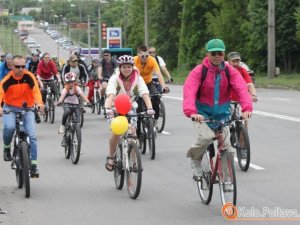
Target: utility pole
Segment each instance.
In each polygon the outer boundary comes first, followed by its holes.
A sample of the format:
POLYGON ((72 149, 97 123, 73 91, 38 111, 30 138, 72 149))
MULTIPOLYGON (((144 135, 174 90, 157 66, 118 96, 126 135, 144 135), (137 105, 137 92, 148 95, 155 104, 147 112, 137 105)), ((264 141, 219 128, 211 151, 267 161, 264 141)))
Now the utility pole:
POLYGON ((148 27, 148 0, 144 0, 144 30, 145 28, 144 35, 145 35, 144 38, 145 44, 148 48, 149 42, 148 27))
POLYGON ((271 79, 275 77, 275 0, 268 0, 268 69, 267 67, 268 78, 271 79))
POLYGON ((100 0, 98 2, 98 35, 99 53, 98 58, 100 59, 102 56, 102 33, 101 18, 100 0))
POLYGON ((90 29, 90 16, 89 15, 87 16, 88 20, 88 50, 89 48, 88 52, 89 50, 88 56, 89 54, 89 60, 91 60, 91 41, 90 32, 91 34, 90 29))

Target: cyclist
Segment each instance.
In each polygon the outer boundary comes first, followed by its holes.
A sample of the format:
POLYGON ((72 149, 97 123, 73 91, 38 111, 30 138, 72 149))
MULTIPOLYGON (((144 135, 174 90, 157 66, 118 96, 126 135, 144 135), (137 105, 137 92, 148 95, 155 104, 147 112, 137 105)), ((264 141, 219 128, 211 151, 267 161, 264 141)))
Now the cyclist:
POLYGON ((1 63, 5 61, 5 53, 1 53, 0 58, 1 56, 0 63, 1 63))
MULTIPOLYGON (((77 86, 76 79, 76 74, 73 72, 69 72, 64 75, 64 81, 66 84, 63 90, 62 91, 61 95, 57 104, 59 105, 63 103, 73 105, 78 105, 80 104, 79 97, 84 101, 88 103, 89 103, 89 101, 85 96, 83 92, 80 87, 77 86)), ((58 132, 59 134, 63 134, 65 130, 65 126, 67 119, 71 112, 69 108, 65 107, 64 108, 64 112, 62 118, 62 122, 59 128, 58 132)), ((77 108, 75 112, 77 121, 79 124, 80 113, 79 108, 77 108)))
MULTIPOLYGON (((156 61, 158 64, 162 72, 168 77, 168 81, 165 83, 172 83, 173 81, 173 79, 172 79, 170 74, 166 66, 166 64, 162 57, 157 55, 155 47, 152 46, 148 48, 149 54, 156 59, 156 61)), ((156 74, 152 74, 152 79, 154 83, 158 83, 158 78, 156 74)), ((161 90, 160 91, 161 93, 161 90)))
POLYGON ((13 65, 13 55, 11 53, 7 53, 5 56, 5 61, 0 64, 0 81, 12 70, 13 66, 12 63, 13 65))
POLYGON ((51 92, 55 94, 55 96, 58 96, 58 92, 57 87, 54 82, 54 77, 55 75, 59 83, 60 81, 60 77, 56 67, 54 63, 51 61, 49 53, 45 53, 44 52, 43 57, 40 61, 37 68, 37 78, 41 81, 42 97, 44 103, 46 102, 47 88, 47 86, 50 86, 51 90, 51 92))
MULTIPOLYGON (((194 177, 198 178, 202 176, 201 160, 205 151, 212 142, 215 135, 214 130, 216 125, 212 123, 202 123, 204 119, 209 118, 217 120, 229 120, 231 115, 230 108, 230 89, 233 89, 238 94, 243 113, 242 115, 245 119, 251 117, 252 107, 252 102, 245 82, 238 72, 230 65, 224 62, 225 46, 222 40, 218 39, 211 39, 206 46, 206 56, 200 65, 196 66, 189 74, 184 84, 183 91, 183 112, 188 117, 192 117, 197 122, 196 126, 197 138, 193 145, 189 149, 187 153, 187 157, 191 158, 191 164, 194 177), (202 76, 206 75, 206 79, 202 81, 202 76)), ((225 140, 224 141, 225 147, 228 151, 233 152, 230 142, 229 128, 226 126, 224 133, 225 140)), ((222 160, 222 166, 226 166, 224 162, 222 160)), ((231 186, 226 187, 226 184, 225 187, 229 189, 231 186)))
MULTIPOLYGON (((40 91, 35 76, 30 72, 25 69, 25 57, 18 55, 13 58, 13 69, 0 83, 0 101, 4 100, 5 103, 3 109, 0 105, 0 116, 3 115, 3 125, 4 125, 3 132, 4 154, 4 161, 12 161, 11 152, 11 143, 15 129, 15 117, 14 113, 3 114, 3 110, 7 110, 12 112, 16 112, 20 111, 24 102, 26 102, 28 108, 32 108, 36 102, 39 107, 43 113, 44 107, 42 100, 40 91)), ((35 128, 34 121, 34 114, 31 110, 25 113, 25 129, 29 135, 30 145, 31 165, 32 163, 31 174, 32 177, 38 177, 39 173, 37 167, 37 144, 35 128)))
POLYGON ((92 102, 92 100, 94 93, 94 87, 96 84, 99 88, 100 83, 98 78, 98 74, 99 60, 96 58, 95 57, 92 61, 92 64, 88 66, 89 79, 88 84, 89 89, 88 98, 89 101, 92 102))
MULTIPOLYGON (((86 82, 88 77, 88 73, 85 66, 84 65, 79 63, 78 60, 77 56, 73 54, 74 55, 70 55, 69 59, 67 62, 67 64, 65 64, 62 70, 62 77, 63 79, 65 76, 66 73, 72 72, 76 74, 76 80, 77 84, 81 83, 79 84, 85 85, 86 82)), ((62 78, 62 82, 63 82, 63 80, 62 78)))
MULTIPOLYGON (((169 93, 169 89, 165 84, 162 74, 161 75, 160 69, 156 61, 153 57, 149 57, 149 53, 147 47, 144 45, 142 45, 137 48, 138 55, 134 57, 134 63, 136 67, 137 67, 147 86, 151 95, 157 93, 158 93, 158 91, 152 81, 152 75, 153 73, 157 74, 158 78, 158 80, 162 88, 163 92, 169 93)), ((159 116, 159 109, 160 99, 158 96, 154 96, 150 99, 152 100, 153 108, 155 112, 155 119, 157 120, 159 116)))
POLYGON ((77 56, 78 62, 80 64, 84 66, 86 70, 88 68, 87 64, 85 62, 81 57, 81 56, 80 52, 75 51, 74 54, 75 55, 77 56))
MULTIPOLYGON (((118 58, 119 70, 121 71, 117 74, 115 74, 109 79, 108 84, 106 91, 107 97, 105 104, 106 111, 109 122, 114 116, 114 111, 111 109, 113 105, 114 98, 119 94, 127 94, 131 98, 135 97, 136 91, 137 91, 144 101, 148 110, 146 111, 150 115, 154 115, 154 111, 152 107, 151 101, 149 97, 149 91, 143 79, 139 74, 139 72, 134 66, 134 61, 132 56, 128 55, 123 55, 118 58)), ((116 147, 121 137, 112 133, 109 142, 109 155, 106 162, 105 167, 108 171, 113 171, 114 161, 114 154, 116 147)), ((135 137, 136 127, 136 117, 132 117, 130 122, 131 126, 130 133, 135 137)), ((134 107, 130 113, 135 113, 134 107)))
POLYGON ((112 58, 111 53, 109 49, 105 49, 103 52, 103 58, 101 58, 99 62, 98 73, 98 77, 101 82, 102 87, 101 94, 102 98, 101 99, 101 103, 103 106, 104 96, 108 83, 109 78, 114 74, 115 70, 118 66, 117 60, 113 57, 112 58))
MULTIPOLYGON (((244 79, 246 83, 253 102, 257 102, 256 90, 253 83, 251 78, 247 70, 240 65, 241 59, 240 53, 238 52, 230 52, 228 55, 228 60, 229 64, 233 66, 234 68, 238 70, 244 79)), ((238 101, 238 97, 236 93, 232 90, 231 95, 232 100, 234 101, 238 101)))

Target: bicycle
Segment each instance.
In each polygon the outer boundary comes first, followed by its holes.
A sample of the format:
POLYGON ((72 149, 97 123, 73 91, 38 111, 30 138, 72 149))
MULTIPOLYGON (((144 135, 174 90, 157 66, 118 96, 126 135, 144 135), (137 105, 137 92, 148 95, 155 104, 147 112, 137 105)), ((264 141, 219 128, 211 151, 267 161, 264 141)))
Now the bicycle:
MULTIPOLYGON (((156 152, 155 141, 156 137, 157 137, 155 125, 155 120, 153 116, 151 115, 143 114, 139 114, 138 117, 137 128, 137 132, 139 147, 140 152, 143 154, 147 153, 146 152, 147 144, 148 142, 149 155, 151 160, 155 159, 156 152)), ((141 111, 143 112, 147 111, 146 105, 141 97, 137 97, 136 101, 140 103, 141 111)))
POLYGON ((216 158, 214 161, 213 158, 215 156, 214 145, 212 144, 208 147, 203 156, 201 162, 203 173, 201 177, 192 177, 196 182, 201 201, 205 204, 209 204, 211 200, 213 192, 213 184, 219 184, 222 206, 229 202, 236 205, 237 193, 237 188, 235 171, 233 157, 231 153, 226 149, 224 147, 224 142, 225 138, 224 135, 227 135, 224 128, 230 125, 232 121, 218 121, 209 119, 203 122, 209 122, 217 124, 219 126, 215 132, 215 137, 212 139, 217 141, 218 145, 216 158), (231 187, 225 190, 225 185, 231 187), (226 165, 226 168, 223 166, 226 165))
POLYGON ((53 84, 56 82, 54 81, 47 81, 43 80, 44 86, 45 89, 47 94, 46 94, 45 111, 43 115, 43 118, 44 122, 47 122, 49 116, 49 120, 52 125, 54 123, 55 113, 55 107, 54 103, 55 97, 53 93, 51 92, 51 88, 49 84, 53 84))
POLYGON ((101 114, 101 109, 103 106, 101 103, 101 88, 99 83, 98 80, 95 80, 94 83, 94 92, 93 97, 91 110, 93 114, 95 112, 95 108, 96 110, 98 115, 101 114))
MULTIPOLYGON (((28 198, 30 197, 30 171, 31 167, 30 152, 30 147, 29 136, 25 130, 24 123, 24 116, 26 112, 31 111, 33 112, 33 109, 26 108, 26 104, 23 104, 23 109, 19 112, 15 112, 16 122, 16 126, 14 138, 14 142, 13 159, 11 166, 11 168, 15 170, 17 184, 19 189, 22 189, 24 185, 25 197, 28 198)), ((13 113, 12 111, 5 110, 4 113, 6 114, 13 113)))
POLYGON ((65 103, 62 107, 69 108, 71 111, 70 115, 69 115, 65 126, 65 130, 63 138, 63 142, 65 153, 65 158, 67 159, 71 158, 71 160, 73 164, 77 164, 79 162, 81 149, 82 136, 81 135, 81 129, 80 125, 76 120, 76 115, 75 110, 81 107, 80 105, 74 105, 65 103))
POLYGON ((248 170, 250 163, 251 154, 250 153, 250 141, 248 133, 248 131, 245 124, 245 120, 241 120, 240 111, 238 102, 231 102, 232 106, 233 104, 232 119, 231 117, 232 122, 230 126, 230 139, 232 147, 236 148, 238 162, 240 169, 245 172, 248 170))
MULTIPOLYGON (((142 164, 140 152, 136 143, 136 138, 128 134, 128 130, 124 135, 121 136, 120 142, 117 147, 114 158, 114 179, 116 188, 119 190, 123 189, 125 174, 126 176, 126 181, 127 191, 131 199, 136 199, 139 195, 141 189, 142 179, 142 164)), ((128 119, 138 115, 126 115, 128 119)), ((140 115, 144 113, 140 113, 140 115)))

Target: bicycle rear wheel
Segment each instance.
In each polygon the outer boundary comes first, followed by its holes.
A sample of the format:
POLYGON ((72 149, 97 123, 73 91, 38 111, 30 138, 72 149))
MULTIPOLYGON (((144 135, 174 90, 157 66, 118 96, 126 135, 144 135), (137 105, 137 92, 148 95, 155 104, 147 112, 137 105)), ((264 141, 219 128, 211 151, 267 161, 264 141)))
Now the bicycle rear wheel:
POLYGON ((146 139, 147 141, 146 137, 145 128, 144 129, 145 125, 145 121, 144 123, 145 118, 139 118, 138 125, 139 129, 138 140, 138 146, 141 154, 145 154, 146 150, 146 139))
POLYGON ((165 105, 161 98, 160 100, 159 111, 159 117, 156 122, 157 131, 160 133, 164 130, 166 118, 165 105))
POLYGON ((72 132, 71 136, 70 147, 71 159, 73 164, 77 164, 80 158, 81 146, 81 129, 79 125, 75 125, 75 129, 72 132))
POLYGON ((44 114, 42 114, 43 120, 45 122, 47 122, 48 118, 49 104, 48 106, 47 100, 45 104, 44 114))
POLYGON ((27 142, 26 141, 22 141, 21 144, 21 151, 22 157, 21 155, 22 169, 23 177, 24 181, 25 191, 25 197, 28 198, 30 197, 30 181, 29 166, 30 162, 29 160, 28 149, 29 147, 27 142))
POLYGON ((245 125, 246 124, 241 123, 239 124, 238 124, 236 133, 237 137, 236 138, 237 142, 236 147, 238 162, 239 166, 242 171, 247 171, 249 167, 250 161, 250 143, 247 129, 245 125))
POLYGON ((127 190, 130 197, 130 198, 135 199, 138 197, 141 189, 142 177, 142 165, 140 153, 137 145, 134 141, 130 141, 128 145, 128 160, 129 168, 126 168, 126 172, 127 190))
POLYGON ((49 120, 52 125, 54 123, 55 113, 55 107, 53 99, 51 98, 49 101, 49 120))
POLYGON ((210 202, 212 198, 213 191, 213 187, 212 178, 211 179, 212 174, 210 160, 209 152, 207 151, 206 151, 202 159, 201 164, 203 172, 201 179, 196 179, 197 186, 201 201, 205 204, 208 205, 210 202))
POLYGON ((115 161, 116 165, 114 171, 114 177, 115 185, 118 190, 121 190, 123 188, 124 182, 124 176, 123 159, 123 155, 122 146, 123 145, 119 144, 116 149, 115 156, 115 161))
POLYGON ((80 108, 80 127, 82 128, 83 127, 84 119, 84 113, 83 108, 80 108))
POLYGON ((221 171, 219 169, 219 183, 222 206, 229 202, 235 205, 236 205, 237 191, 236 177, 232 154, 227 150, 223 150, 221 157, 221 161, 220 165, 221 171))

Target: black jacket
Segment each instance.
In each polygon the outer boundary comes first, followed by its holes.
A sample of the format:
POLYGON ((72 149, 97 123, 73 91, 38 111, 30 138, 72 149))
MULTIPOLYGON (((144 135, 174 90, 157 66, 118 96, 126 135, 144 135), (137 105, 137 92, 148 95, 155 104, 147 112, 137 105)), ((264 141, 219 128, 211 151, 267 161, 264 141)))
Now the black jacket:
MULTIPOLYGON (((78 62, 78 67, 80 72, 79 79, 82 82, 87 82, 88 77, 88 73, 84 65, 83 65, 79 63, 78 62)), ((64 85, 64 75, 69 72, 70 72, 70 66, 69 64, 65 64, 62 69, 61 75, 61 79, 64 85)))

